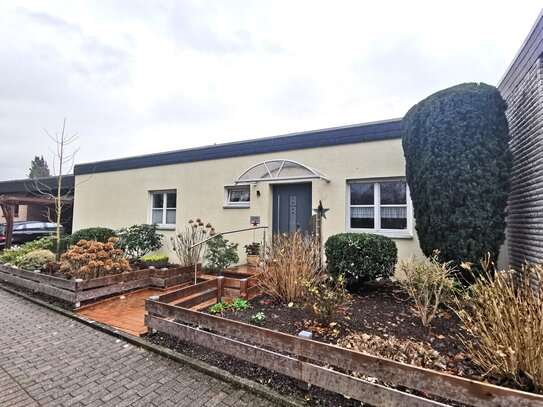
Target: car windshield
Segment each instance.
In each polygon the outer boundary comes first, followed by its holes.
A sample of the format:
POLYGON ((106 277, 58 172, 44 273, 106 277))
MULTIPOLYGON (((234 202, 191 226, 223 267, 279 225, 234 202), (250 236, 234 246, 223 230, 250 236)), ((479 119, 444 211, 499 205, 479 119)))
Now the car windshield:
POLYGON ((0 235, 4 235, 5 234, 5 230, 6 226, 5 224, 0 224, 0 235))

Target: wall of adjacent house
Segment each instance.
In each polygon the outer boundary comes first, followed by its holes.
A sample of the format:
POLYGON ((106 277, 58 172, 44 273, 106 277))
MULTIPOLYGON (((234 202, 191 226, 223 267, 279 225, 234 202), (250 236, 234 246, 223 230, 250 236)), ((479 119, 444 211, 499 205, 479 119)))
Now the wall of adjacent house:
POLYGON ((512 185, 508 206, 508 224, 507 237, 509 253, 509 261, 513 266, 518 267, 526 261, 537 263, 543 263, 543 245, 542 241, 543 223, 543 102, 542 98, 543 86, 543 61, 540 55, 524 74, 521 80, 512 91, 506 94, 506 100, 508 104, 507 114, 510 127, 510 146, 513 156, 512 185))
MULTIPOLYGON (((14 217, 14 221, 23 221, 27 220, 27 206, 25 205, 18 205, 18 212, 14 214, 16 215, 14 217)), ((5 223, 5 218, 2 213, 2 211, 0 211, 0 223, 5 223)))
MULTIPOLYGON (((232 186, 236 178, 248 168, 266 159, 290 159, 301 163, 329 177, 329 182, 319 179, 312 179, 312 207, 316 208, 321 200, 325 208, 331 209, 326 213, 327 219, 323 221, 323 238, 346 231, 348 218, 346 197, 347 191, 347 180, 375 180, 405 177, 405 162, 400 139, 353 144, 255 155, 103 173, 77 176, 74 207, 74 230, 97 226, 115 228, 150 222, 150 191, 177 190, 176 228, 183 229, 187 224, 187 220, 199 217, 205 222, 211 222, 217 231, 237 229, 250 226, 250 215, 261 216, 261 225, 271 225, 272 207, 272 184, 263 181, 251 186, 250 208, 225 208, 225 186, 232 186)), ((411 238, 395 239, 401 259, 414 254, 421 255, 416 233, 413 229, 411 238)), ((262 237, 262 232, 249 231, 227 236, 228 240, 240 243, 240 262, 245 262, 244 245, 252 242, 254 232, 258 242, 262 237)), ((163 250, 171 255, 169 238, 176 232, 164 229, 166 246, 163 250)))

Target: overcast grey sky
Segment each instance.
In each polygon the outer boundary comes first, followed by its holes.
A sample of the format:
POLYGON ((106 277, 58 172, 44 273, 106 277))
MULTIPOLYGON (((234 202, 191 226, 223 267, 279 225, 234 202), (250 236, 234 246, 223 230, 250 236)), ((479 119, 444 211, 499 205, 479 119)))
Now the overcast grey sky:
POLYGON ((283 1, 279 0, 203 1, 108 0, 78 1, 1 1, 0 6, 0 136, 0 180, 26 178, 32 156, 43 155, 52 165, 51 143, 43 131, 58 132, 66 115, 68 133, 78 132, 80 149, 75 162, 87 162, 400 117, 416 102, 437 90, 464 82, 485 82, 496 86, 534 23, 541 9, 541 1, 380 1, 283 1))

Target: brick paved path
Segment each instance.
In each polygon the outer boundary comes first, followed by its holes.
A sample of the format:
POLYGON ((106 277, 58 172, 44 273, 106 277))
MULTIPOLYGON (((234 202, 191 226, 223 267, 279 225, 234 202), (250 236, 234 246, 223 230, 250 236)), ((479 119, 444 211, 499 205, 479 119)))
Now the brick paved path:
POLYGON ((272 403, 178 363, 132 345, 39 306, 0 289, 0 406, 190 406, 272 406, 272 403))

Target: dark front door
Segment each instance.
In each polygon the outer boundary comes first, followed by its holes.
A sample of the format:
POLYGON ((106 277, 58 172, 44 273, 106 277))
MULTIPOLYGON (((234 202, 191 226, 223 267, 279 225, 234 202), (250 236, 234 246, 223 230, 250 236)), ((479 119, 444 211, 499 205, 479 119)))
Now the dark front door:
POLYGON ((311 208, 312 196, 311 183, 303 183, 299 184, 273 185, 273 233, 293 232, 297 230, 304 232, 308 232, 310 228, 310 220, 312 212, 311 208))

